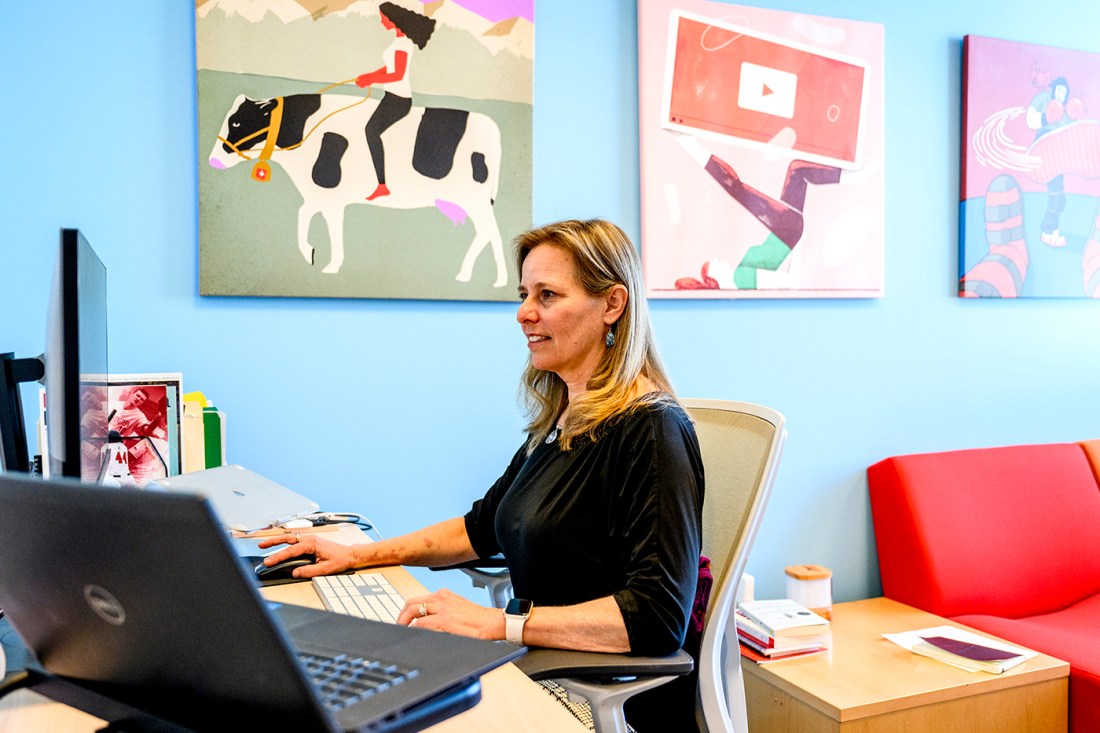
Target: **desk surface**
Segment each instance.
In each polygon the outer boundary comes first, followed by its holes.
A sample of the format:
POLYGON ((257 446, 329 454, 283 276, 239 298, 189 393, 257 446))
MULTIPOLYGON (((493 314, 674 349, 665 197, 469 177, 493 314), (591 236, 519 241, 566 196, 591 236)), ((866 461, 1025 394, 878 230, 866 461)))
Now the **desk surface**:
MULTIPOLYGON (((535 733, 583 733, 586 729, 558 703, 512 664, 507 664, 482 676, 482 701, 473 708, 427 729, 431 733, 513 733, 520 731, 535 733)), ((27 731, 50 731, 54 733, 90 733, 103 727, 104 721, 30 691, 19 690, 0 699, 0 733, 11 733, 27 731)), ((265 597, 282 602, 319 608, 324 606, 309 582, 266 587, 260 591, 265 597)), ((428 591, 403 568, 390 567, 375 571, 384 574, 399 592, 407 597, 428 591)), ((324 538, 351 541, 362 537, 357 528, 348 525, 349 532, 327 533, 324 538)))

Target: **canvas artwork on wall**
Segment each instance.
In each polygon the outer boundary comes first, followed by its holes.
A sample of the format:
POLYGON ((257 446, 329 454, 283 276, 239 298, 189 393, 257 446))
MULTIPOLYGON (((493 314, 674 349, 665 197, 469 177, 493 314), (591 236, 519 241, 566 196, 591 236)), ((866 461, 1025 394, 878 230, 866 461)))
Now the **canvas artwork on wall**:
POLYGON ((1100 54, 970 35, 964 38, 962 147, 960 220, 959 296, 985 298, 1048 297, 1100 297, 1100 119, 1100 54))
POLYGON ((532 0, 196 0, 200 228, 200 292, 205 295, 232 295, 473 300, 513 300, 518 279, 506 243, 531 224, 531 136, 534 29, 532 0))
POLYGON ((649 296, 660 298, 817 298, 882 296, 884 287, 884 206, 883 27, 877 24, 762 9, 705 0, 639 0, 639 88, 642 189, 642 250, 649 296))

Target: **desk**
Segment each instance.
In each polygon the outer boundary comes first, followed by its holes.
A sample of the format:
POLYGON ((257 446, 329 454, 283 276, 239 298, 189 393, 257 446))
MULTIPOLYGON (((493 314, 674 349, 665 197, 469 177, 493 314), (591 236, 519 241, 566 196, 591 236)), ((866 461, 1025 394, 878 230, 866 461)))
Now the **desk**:
MULTIPOLYGON (((584 733, 586 729, 558 703, 512 664, 507 664, 482 676, 482 701, 473 708, 427 729, 431 733, 513 733, 520 731, 535 733, 584 733)), ((18 690, 0 699, 0 733, 47 731, 51 733, 90 733, 104 727, 104 721, 28 690, 18 690)), ((309 582, 264 587, 260 592, 269 599, 292 604, 323 608, 322 603, 309 582)), ((367 572, 380 572, 406 597, 428 592, 405 568, 391 567, 367 572)), ((339 541, 354 541, 363 537, 358 529, 349 525, 339 533, 325 533, 324 538, 339 541)))
POLYGON ((919 733, 945 731, 996 731, 1000 733, 1064 733, 1067 729, 1069 664, 1041 653, 1001 675, 967 671, 909 652, 880 635, 942 625, 964 626, 885 598, 876 598, 834 605, 831 625, 833 642, 830 652, 760 665, 742 658, 750 727, 753 733, 796 731, 803 733, 868 733, 900 731, 919 733))

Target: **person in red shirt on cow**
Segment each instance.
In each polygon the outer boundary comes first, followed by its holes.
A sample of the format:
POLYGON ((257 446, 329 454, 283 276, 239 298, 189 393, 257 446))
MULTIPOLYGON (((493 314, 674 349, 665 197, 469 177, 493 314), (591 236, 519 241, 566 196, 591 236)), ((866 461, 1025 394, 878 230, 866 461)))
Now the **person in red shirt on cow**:
POLYGON ((414 11, 398 6, 391 2, 383 2, 379 7, 381 21, 384 28, 395 31, 395 39, 383 52, 384 65, 371 72, 365 73, 357 77, 356 84, 361 88, 373 85, 384 85, 384 95, 364 129, 375 169, 378 184, 374 192, 367 197, 368 201, 391 193, 385 183, 385 169, 384 150, 380 137, 382 133, 409 113, 412 105, 412 92, 409 77, 409 61, 415 47, 423 50, 434 30, 435 20, 414 11))

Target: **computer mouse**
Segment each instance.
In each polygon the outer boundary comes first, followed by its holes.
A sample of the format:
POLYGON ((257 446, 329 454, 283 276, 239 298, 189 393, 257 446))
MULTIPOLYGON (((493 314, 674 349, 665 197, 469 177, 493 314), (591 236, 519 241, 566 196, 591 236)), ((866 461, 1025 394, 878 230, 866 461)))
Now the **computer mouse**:
POLYGON ((258 579, 263 580, 276 580, 289 578, 293 577, 292 572, 295 568, 313 564, 316 562, 316 557, 311 554, 302 554, 271 566, 267 566, 261 561, 254 566, 254 571, 258 579))

